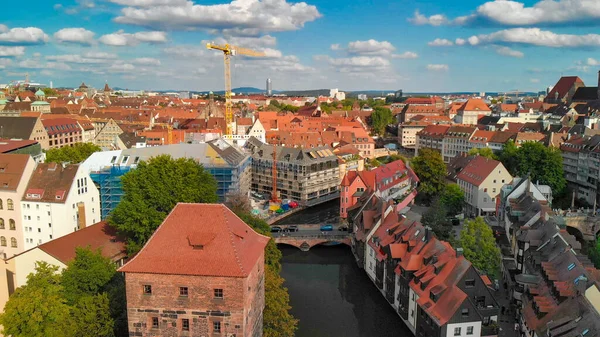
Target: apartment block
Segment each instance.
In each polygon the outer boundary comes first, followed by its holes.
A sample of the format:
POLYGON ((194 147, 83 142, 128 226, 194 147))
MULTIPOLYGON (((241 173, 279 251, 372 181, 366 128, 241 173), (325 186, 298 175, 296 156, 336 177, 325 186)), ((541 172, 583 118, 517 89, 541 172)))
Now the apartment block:
POLYGON ((276 164, 276 186, 280 199, 292 199, 306 205, 312 205, 331 200, 339 197, 339 166, 338 159, 329 146, 309 148, 294 148, 264 144, 252 137, 246 144, 246 148, 250 151, 252 158, 252 191, 264 194, 271 194, 273 190, 274 160, 276 164))
POLYGON ((581 199, 591 205, 598 201, 599 194, 600 172, 600 135, 589 136, 575 135, 566 140, 560 147, 563 159, 563 168, 565 177, 569 187, 576 193, 576 198, 581 199))

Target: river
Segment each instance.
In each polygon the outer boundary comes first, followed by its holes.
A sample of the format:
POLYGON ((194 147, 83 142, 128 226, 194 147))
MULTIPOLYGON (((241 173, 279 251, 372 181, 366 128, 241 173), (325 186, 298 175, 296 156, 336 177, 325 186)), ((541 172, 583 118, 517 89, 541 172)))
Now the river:
POLYGON ((289 291, 293 315, 300 320, 296 337, 408 337, 413 335, 363 271, 357 265, 349 247, 341 245, 331 247, 315 246, 307 253, 293 247, 279 246, 283 254, 282 265, 282 275, 285 279, 285 285, 289 291))

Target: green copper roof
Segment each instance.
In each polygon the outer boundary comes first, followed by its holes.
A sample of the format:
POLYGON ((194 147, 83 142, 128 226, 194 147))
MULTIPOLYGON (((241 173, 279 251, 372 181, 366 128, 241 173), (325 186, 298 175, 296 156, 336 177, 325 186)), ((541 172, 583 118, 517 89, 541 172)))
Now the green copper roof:
POLYGON ((41 90, 37 90, 39 91, 36 91, 35 95, 38 96, 45 96, 45 93, 41 90))
POLYGON ((49 105, 49 103, 44 101, 36 101, 30 104, 36 106, 43 105, 49 105))

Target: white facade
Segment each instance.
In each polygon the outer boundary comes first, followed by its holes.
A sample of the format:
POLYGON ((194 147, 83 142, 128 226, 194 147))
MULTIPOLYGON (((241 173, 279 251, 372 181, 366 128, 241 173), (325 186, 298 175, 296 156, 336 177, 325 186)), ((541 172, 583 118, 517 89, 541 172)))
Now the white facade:
POLYGON ((412 288, 409 288, 409 292, 408 313, 408 321, 407 321, 411 326, 412 324, 411 330, 415 330, 416 329, 417 319, 417 302, 419 298, 419 297, 414 291, 412 288))
POLYGON ((446 337, 466 337, 481 336, 481 321, 477 321, 475 322, 460 323, 448 324, 447 326, 446 333, 446 337))
POLYGON ((15 281, 15 287, 19 287, 26 284, 28 275, 35 272, 35 267, 37 262, 45 262, 51 265, 59 267, 59 273, 67 266, 59 260, 37 247, 29 251, 14 257, 12 263, 14 265, 15 281))
MULTIPOLYGON (((367 253, 366 255, 365 253, 365 270, 372 281, 375 281, 376 279, 375 271, 376 267, 377 260, 376 259, 376 253, 372 247, 368 244, 365 245, 367 253)), ((378 224, 380 223, 379 221, 378 224)))
POLYGON ((90 177, 88 172, 85 167, 80 166, 71 185, 70 189, 66 194, 66 199, 55 202, 37 202, 34 200, 27 200, 21 201, 22 215, 22 228, 24 235, 24 249, 27 250, 49 241, 66 235, 80 229, 80 221, 82 227, 87 227, 101 220, 100 200, 99 192, 90 177))
POLYGON ((504 167, 504 166, 499 163, 496 167, 478 186, 457 177, 457 183, 465 195, 466 210, 470 215, 479 216, 496 212, 497 201, 496 199, 499 195, 501 190, 504 185, 512 181, 512 177, 504 167))

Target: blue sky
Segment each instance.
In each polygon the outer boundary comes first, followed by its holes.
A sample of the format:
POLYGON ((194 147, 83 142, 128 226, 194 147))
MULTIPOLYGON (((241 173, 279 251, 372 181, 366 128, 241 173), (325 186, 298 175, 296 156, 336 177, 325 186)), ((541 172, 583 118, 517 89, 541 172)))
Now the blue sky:
POLYGON ((26 10, 20 2, 6 1, 0 21, 0 83, 23 79, 27 72, 33 81, 73 88, 83 82, 101 88, 106 81, 112 86, 141 89, 216 90, 223 88, 223 56, 204 47, 206 42, 229 43, 265 52, 266 57, 258 58, 238 57, 232 62, 233 86, 264 87, 265 79, 271 77, 275 90, 296 89, 338 88, 342 90, 401 89, 407 92, 458 91, 539 91, 555 83, 561 75, 578 75, 590 86, 595 86, 600 65, 600 0, 489 1, 405 0, 307 0, 303 3, 280 0, 192 1, 182 0, 30 0, 26 10))

